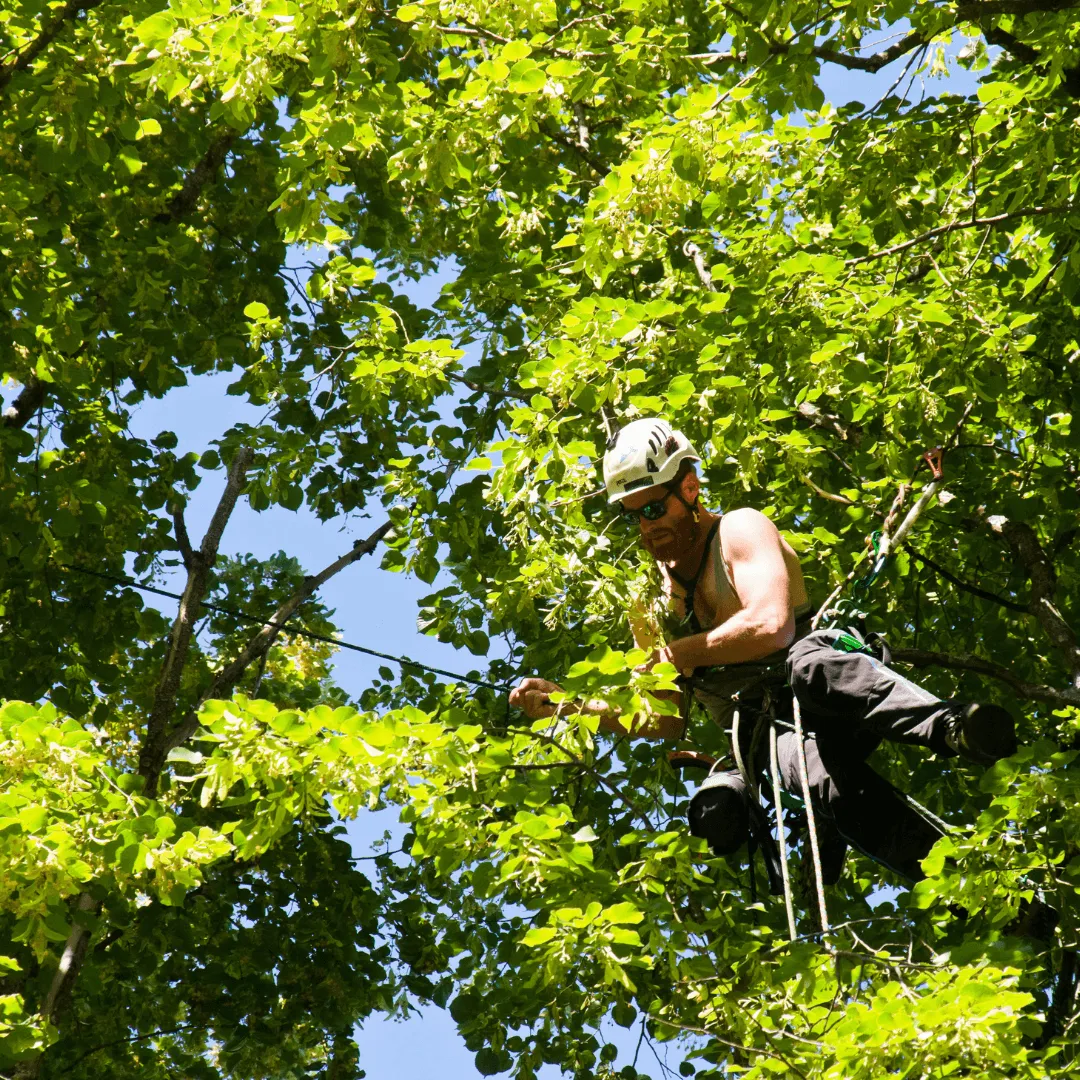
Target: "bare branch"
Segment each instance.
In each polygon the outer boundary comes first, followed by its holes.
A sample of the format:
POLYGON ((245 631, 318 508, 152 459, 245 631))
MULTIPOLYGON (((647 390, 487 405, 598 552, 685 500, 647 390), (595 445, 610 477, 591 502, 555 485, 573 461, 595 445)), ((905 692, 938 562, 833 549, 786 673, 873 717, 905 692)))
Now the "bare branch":
POLYGON ((21 428, 25 426, 43 404, 47 390, 47 383, 31 375, 12 404, 3 412, 2 421, 3 426, 8 427, 21 428))
POLYGON ((578 130, 578 142, 581 149, 587 151, 589 146, 590 138, 590 133, 583 105, 579 102, 574 102, 572 108, 577 122, 578 130))
POLYGON ((852 70, 858 70, 874 73, 913 50, 929 43, 931 39, 919 31, 913 31, 887 49, 868 57, 861 57, 825 48, 817 47, 811 50, 813 56, 824 61, 837 64, 852 70))
POLYGON ((804 483, 814 491, 818 496, 845 506, 851 506, 856 505, 854 501, 844 496, 832 493, 820 487, 807 475, 803 475, 802 478, 804 483))
POLYGON ((221 697, 231 692, 248 665, 264 653, 283 624, 287 623, 303 603, 313 595, 324 583, 364 556, 371 553, 392 528, 392 523, 388 520, 362 541, 358 541, 350 551, 327 566, 318 574, 305 578, 301 587, 273 613, 269 622, 276 625, 266 625, 252 638, 238 656, 216 674, 210 686, 202 696, 202 700, 221 697))
MULTIPOLYGON (((250 640, 238 656, 218 671, 207 688, 200 697, 200 702, 229 696, 248 667, 267 652, 276 636, 304 602, 328 580, 359 559, 372 552, 393 527, 389 520, 363 540, 356 543, 353 548, 314 576, 306 577, 300 588, 276 610, 267 622, 250 640)), ((198 716, 192 711, 164 738, 163 755, 188 740, 198 727, 198 716)))
POLYGON ((1038 62, 1040 58, 1039 51, 1020 41, 1013 35, 997 26, 982 27, 981 29, 988 43, 1001 47, 1022 63, 1032 65, 1038 62))
POLYGON ((955 576, 943 566, 921 553, 909 548, 910 555, 918 560, 938 575, 959 588, 983 599, 1016 612, 1024 614, 1029 614, 1029 607, 978 587, 962 580, 955 576))
MULTIPOLYGON (((40 1010, 41 1017, 52 1021, 55 1014, 74 981, 86 952, 89 941, 89 932, 77 919, 69 935, 57 969, 40 1010)), ((82 893, 78 899, 76 907, 78 913, 89 913, 95 909, 96 902, 90 893, 82 893)))
POLYGON ((700 282, 704 288, 710 291, 717 291, 711 273, 705 263, 702 251, 694 241, 688 240, 683 246, 683 251, 686 256, 691 259, 700 282))
POLYGON ((164 211, 156 216, 155 220, 161 223, 175 222, 185 217, 193 210, 204 187, 213 180, 239 133, 233 129, 229 129, 215 139, 207 150, 202 158, 186 176, 180 190, 175 193, 169 201, 164 211))
POLYGON ((837 415, 827 411, 808 401, 799 402, 796 410, 800 417, 810 422, 813 426, 831 431, 844 441, 858 442, 863 430, 856 425, 849 425, 837 415))
POLYGON ((8 64, 0 67, 0 92, 6 87, 16 73, 27 70, 36 58, 59 34, 68 22, 72 21, 81 13, 99 6, 103 0, 69 0, 53 17, 43 24, 38 34, 31 43, 16 56, 15 60, 8 64))
POLYGON ((959 671, 966 671, 990 677, 1009 685, 1020 697, 1033 701, 1039 701, 1058 706, 1067 705, 1080 705, 1080 690, 1060 688, 1048 685, 1031 683, 1020 678, 1004 667, 971 654, 954 654, 920 649, 892 648, 891 655, 894 662, 905 663, 917 668, 938 667, 959 671))
POLYGON ((170 636, 168 648, 159 678, 139 763, 139 773, 145 780, 147 794, 152 795, 156 792, 158 778, 167 752, 165 736, 176 705, 182 673, 189 653, 195 624, 201 602, 208 588, 210 573, 216 558, 222 534, 246 481, 246 475, 254 454, 249 448, 240 448, 236 453, 230 466, 227 483, 198 552, 190 551, 192 563, 170 636))
POLYGON ((911 239, 866 255, 845 260, 845 265, 852 266, 902 252, 936 237, 963 229, 1002 225, 1028 217, 1069 212, 1074 208, 1070 205, 1062 206, 1032 207, 1017 211, 984 218, 975 218, 955 221, 947 225, 939 226, 911 239))
POLYGON ((179 501, 172 505, 171 511, 174 523, 174 528, 178 546, 182 557, 184 567, 190 572, 195 562, 195 557, 190 542, 184 517, 184 507, 179 501))
MULTIPOLYGON (((839 65, 851 70, 858 70, 874 73, 913 50, 932 42, 933 36, 927 36, 918 31, 914 31, 887 49, 873 55, 865 57, 820 46, 813 47, 807 52, 820 60, 839 65)), ((691 53, 685 58, 711 66, 718 63, 745 63, 747 59, 746 53, 724 52, 691 53)), ((787 42, 773 41, 769 43, 770 55, 787 55, 796 41, 787 42)), ((942 34, 947 28, 943 28, 937 32, 942 34)))

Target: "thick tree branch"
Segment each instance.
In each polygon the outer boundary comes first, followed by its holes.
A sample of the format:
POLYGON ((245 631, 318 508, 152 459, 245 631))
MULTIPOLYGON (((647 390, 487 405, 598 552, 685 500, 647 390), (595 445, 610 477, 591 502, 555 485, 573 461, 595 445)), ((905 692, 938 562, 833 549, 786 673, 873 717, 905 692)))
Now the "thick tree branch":
MULTIPOLYGON (((913 50, 930 43, 932 39, 918 31, 914 31, 887 49, 866 57, 840 51, 823 46, 816 46, 808 50, 809 54, 825 62, 837 64, 851 70, 857 70, 874 73, 913 50)), ((746 53, 724 52, 691 53, 685 58, 711 66, 718 63, 745 63, 747 59, 746 53)), ((770 55, 786 55, 792 51, 795 41, 785 42, 773 41, 769 43, 770 55)))
POLYGON ((1074 630, 1065 620, 1056 604, 1057 577, 1053 565, 1042 546, 1033 527, 1025 522, 1012 521, 997 514, 984 519, 989 528, 1006 540, 1015 558, 1023 567, 1031 583, 1031 598, 1027 609, 1038 621, 1062 656, 1074 688, 1080 692, 1080 643, 1074 630))
POLYGON ((199 550, 190 552, 191 564, 177 615, 171 631, 167 654, 160 674, 139 763, 139 773, 146 781, 146 794, 154 795, 167 749, 165 745, 167 730, 176 706, 182 674, 189 652, 200 604, 208 588, 210 573, 216 559, 222 535, 244 485, 253 454, 249 448, 240 448, 236 453, 231 464, 226 485, 199 550))
POLYGON ((1032 65, 1038 62, 1040 57, 1037 50, 1019 40, 1011 34, 997 26, 985 26, 981 28, 988 43, 1001 47, 1022 63, 1032 65))
POLYGON ((2 421, 3 426, 21 428, 25 426, 43 404, 47 390, 47 383, 31 375, 12 404, 3 412, 2 421))
POLYGON ((817 47, 811 50, 813 56, 824 61, 837 64, 849 69, 875 73, 912 50, 928 44, 931 39, 921 32, 913 31, 887 49, 868 57, 862 57, 825 48, 817 47))
POLYGON ((68 2, 43 24, 37 36, 16 57, 10 64, 0 66, 0 91, 4 90, 15 74, 28 69, 40 53, 45 50, 64 28, 67 23, 73 20, 81 13, 99 6, 104 0, 68 0, 68 2))
MULTIPOLYGON (((392 528, 389 520, 363 540, 356 543, 353 548, 314 576, 306 577, 300 588, 276 610, 267 622, 249 641, 239 655, 215 674, 210 684, 200 697, 200 702, 229 696, 248 667, 266 653, 278 633, 304 602, 310 597, 327 581, 364 556, 371 553, 392 528)), ((192 711, 165 738, 163 752, 166 756, 171 749, 184 743, 198 727, 198 716, 192 711)))
POLYGON ((1028 614, 1030 609, 1027 605, 1013 601, 966 582, 955 576, 945 568, 920 552, 915 551, 909 547, 909 554, 918 560, 938 575, 959 588, 983 599, 1019 613, 1028 614))
POLYGON ((216 137, 202 158, 186 176, 180 190, 173 195, 163 212, 154 219, 160 223, 176 222, 187 216, 194 208, 204 187, 213 180, 239 133, 231 129, 216 137))
POLYGON ((1034 207, 984 218, 974 218, 955 221, 943 226, 939 226, 911 239, 865 255, 845 260, 845 265, 852 266, 902 252, 936 237, 963 229, 1002 225, 1028 217, 1069 212, 1074 208, 1070 205, 1061 206, 1034 207))
POLYGON ((892 661, 920 668, 939 667, 959 671, 966 671, 990 677, 1009 685, 1019 696, 1028 700, 1043 702, 1057 706, 1068 705, 1080 705, 1080 690, 1059 688, 1047 685, 1031 683, 1020 678, 1004 667, 971 654, 950 654, 930 650, 903 648, 891 648, 892 661))
MULTIPOLYGON (((89 939, 89 931, 77 921, 69 934, 58 968, 40 1010, 41 1015, 46 1018, 52 1020, 59 1004, 69 988, 85 955, 89 939)), ((88 913, 94 910, 96 903, 90 893, 84 893, 79 896, 76 910, 81 913, 88 913)))
POLYGON ((843 441, 857 443, 862 433, 862 429, 857 425, 850 425, 837 415, 827 411, 808 401, 799 402, 796 410, 799 416, 806 420, 814 426, 831 432, 839 437, 843 441))

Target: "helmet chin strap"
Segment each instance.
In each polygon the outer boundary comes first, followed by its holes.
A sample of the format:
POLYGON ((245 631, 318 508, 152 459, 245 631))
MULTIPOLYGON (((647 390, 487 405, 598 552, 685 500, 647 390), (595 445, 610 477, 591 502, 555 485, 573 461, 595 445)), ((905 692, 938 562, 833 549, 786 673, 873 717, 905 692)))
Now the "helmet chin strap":
POLYGON ((678 487, 670 489, 673 496, 691 513, 694 527, 694 540, 697 540, 700 529, 700 496, 696 497, 693 503, 688 503, 683 496, 678 487))

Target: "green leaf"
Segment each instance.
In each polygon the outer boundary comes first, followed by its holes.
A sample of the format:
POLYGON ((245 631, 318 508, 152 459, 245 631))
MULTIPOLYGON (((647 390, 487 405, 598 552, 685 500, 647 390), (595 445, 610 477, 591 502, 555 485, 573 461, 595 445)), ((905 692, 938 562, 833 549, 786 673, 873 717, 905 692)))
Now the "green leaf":
POLYGON ((547 78, 545 70, 533 60, 525 59, 517 62, 510 68, 508 86, 511 91, 520 94, 534 94, 542 90, 546 84, 547 78))
POLYGON ((244 309, 244 315, 251 320, 266 318, 269 314, 269 310, 267 306, 261 302, 254 301, 247 304, 244 309))

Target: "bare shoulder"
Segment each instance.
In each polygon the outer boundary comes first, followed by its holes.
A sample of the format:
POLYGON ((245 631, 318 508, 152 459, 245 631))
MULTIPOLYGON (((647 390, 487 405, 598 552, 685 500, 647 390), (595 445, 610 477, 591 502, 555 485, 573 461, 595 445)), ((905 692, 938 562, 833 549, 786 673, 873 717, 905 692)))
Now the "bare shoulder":
POLYGON ((769 540, 777 541, 780 535, 776 526, 766 515, 753 508, 743 507, 724 513, 721 526, 725 544, 753 546, 769 540))

